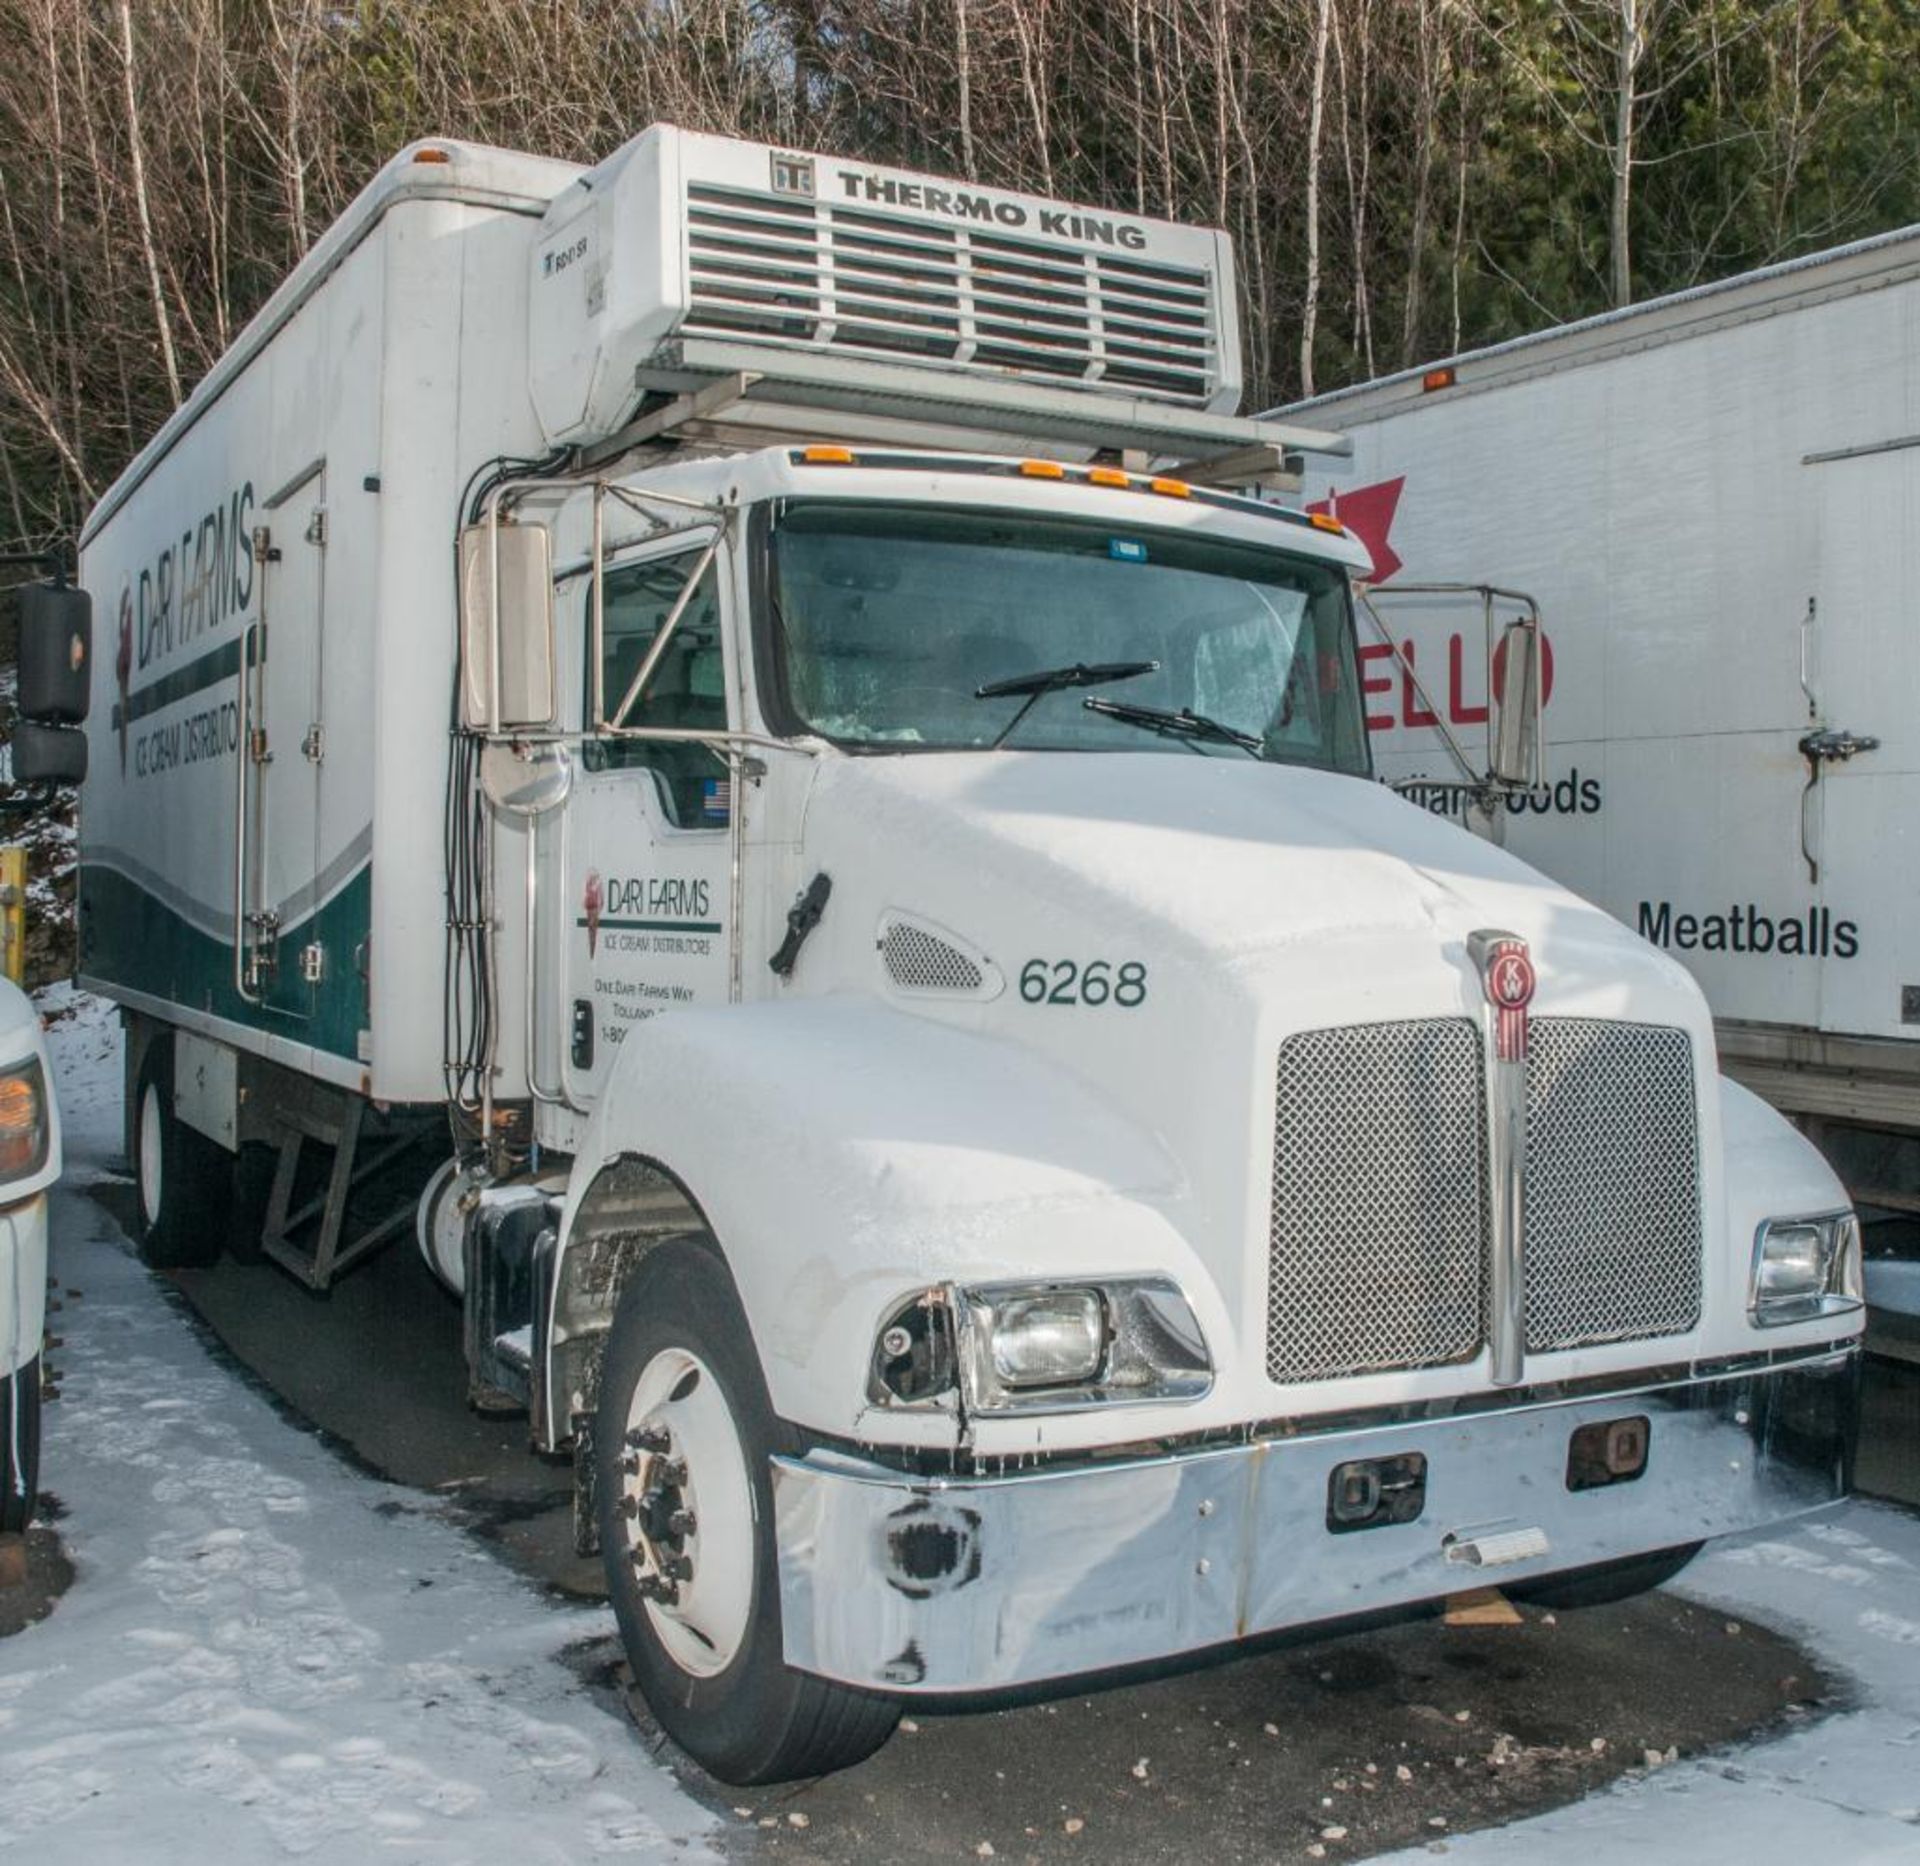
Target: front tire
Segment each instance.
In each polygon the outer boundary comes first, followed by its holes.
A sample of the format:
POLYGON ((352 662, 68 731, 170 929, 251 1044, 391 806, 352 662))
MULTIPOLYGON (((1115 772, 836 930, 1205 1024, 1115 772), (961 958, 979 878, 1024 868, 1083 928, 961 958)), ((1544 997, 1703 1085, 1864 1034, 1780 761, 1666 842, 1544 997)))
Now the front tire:
POLYGON ((682 1748, 718 1779, 743 1786, 825 1774, 862 1760, 884 1742, 899 1718, 898 1704, 793 1670, 784 1664, 769 1458, 800 1446, 773 1413, 744 1313, 725 1266, 710 1245, 690 1238, 660 1245, 642 1261, 623 1290, 606 1351, 594 1437, 600 1539, 610 1595, 636 1682, 657 1720, 682 1748))
POLYGON ((7 1376, 0 1375, 0 1533, 23 1533, 35 1514, 40 1453, 41 1417, 41 1366, 37 1355, 7 1376))
POLYGON ((140 1256, 152 1268, 203 1267, 217 1262, 225 1245, 232 1188, 230 1162, 221 1147, 180 1120, 173 1106, 173 1041, 163 1034, 150 1042, 137 1081, 132 1135, 138 1206, 140 1256))

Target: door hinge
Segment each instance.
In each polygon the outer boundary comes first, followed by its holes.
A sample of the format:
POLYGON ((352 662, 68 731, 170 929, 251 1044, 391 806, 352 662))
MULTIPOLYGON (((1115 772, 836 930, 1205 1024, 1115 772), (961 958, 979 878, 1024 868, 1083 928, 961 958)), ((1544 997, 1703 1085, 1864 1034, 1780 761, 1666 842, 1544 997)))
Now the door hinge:
POLYGON ((313 510, 304 533, 304 540, 311 545, 324 548, 328 541, 328 520, 327 509, 323 506, 318 506, 313 510))
POLYGON ((324 755, 324 730, 321 722, 313 722, 309 727, 303 738, 301 748, 304 756, 311 763, 318 764, 322 762, 324 755))
POLYGON ((254 560, 258 563, 264 564, 280 561, 280 552, 272 545, 270 527, 258 526, 252 530, 252 549, 254 560))
POLYGON ((301 975, 306 984, 317 985, 323 981, 325 967, 325 948, 321 942, 316 941, 308 944, 302 948, 300 958, 301 975))

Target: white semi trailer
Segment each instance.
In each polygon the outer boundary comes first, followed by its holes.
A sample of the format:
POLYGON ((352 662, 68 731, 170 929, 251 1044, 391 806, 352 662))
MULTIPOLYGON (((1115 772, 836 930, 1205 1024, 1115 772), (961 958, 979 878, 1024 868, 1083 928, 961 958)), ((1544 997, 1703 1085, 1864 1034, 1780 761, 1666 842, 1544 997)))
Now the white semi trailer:
MULTIPOLYGON (((1782 1119, 1720 1076, 1706 1003, 1683 967, 1505 852, 1459 834, 1375 781, 1348 581, 1366 559, 1344 528, 1246 495, 1346 446, 1331 433, 1239 418, 1232 254, 1220 234, 657 127, 593 170, 440 142, 404 150, 325 237, 89 519, 80 574, 102 616, 82 828, 81 970, 128 1015, 130 1134, 148 1254, 179 1263, 252 1238, 321 1285, 393 1225, 356 1211, 388 1151, 439 1138, 419 1236, 463 1306, 475 1397, 526 1406, 537 1447, 571 1453, 636 1676, 667 1730, 722 1777, 759 1781, 843 1764, 881 1742, 907 1698, 1032 1686, 1501 1582, 1571 1599, 1650 1585, 1710 1537, 1827 1504, 1848 1482, 1858 1324, 1858 1230, 1834 1175, 1782 1119)), ((1492 790, 1526 783, 1536 635, 1510 628, 1492 790)))
MULTIPOLYGON (((1920 228, 1911 228, 1317 398, 1286 417, 1332 421, 1352 437, 1353 453, 1311 474, 1306 499, 1361 523, 1379 548, 1369 576, 1385 631, 1362 638, 1368 725, 1380 771, 1437 812, 1458 815, 1467 803, 1445 735, 1470 756, 1486 732, 1481 620, 1444 586, 1493 578, 1536 599, 1547 639, 1547 770, 1531 797, 1513 796, 1497 812, 1505 844, 1684 963, 1712 1006, 1722 1065, 1821 1139, 1863 1203, 1920 1213, 1920 752, 1920 228)), ((1888 1348, 1920 1354, 1909 1266, 1868 1262, 1888 1348)))

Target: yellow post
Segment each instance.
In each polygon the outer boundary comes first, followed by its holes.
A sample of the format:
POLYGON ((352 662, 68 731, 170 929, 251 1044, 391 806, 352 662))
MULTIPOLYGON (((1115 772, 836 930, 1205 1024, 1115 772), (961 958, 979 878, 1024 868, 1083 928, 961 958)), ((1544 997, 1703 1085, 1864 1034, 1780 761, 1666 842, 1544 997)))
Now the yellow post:
POLYGON ((15 984, 24 984, 25 956, 25 913, 27 870, 27 850, 21 845, 0 845, 0 971, 15 984))

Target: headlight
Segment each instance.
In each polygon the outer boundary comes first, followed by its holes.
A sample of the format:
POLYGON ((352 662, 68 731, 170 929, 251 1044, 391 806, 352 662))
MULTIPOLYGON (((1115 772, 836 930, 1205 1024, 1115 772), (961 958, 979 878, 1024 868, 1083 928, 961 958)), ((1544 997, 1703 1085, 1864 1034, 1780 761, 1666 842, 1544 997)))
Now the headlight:
POLYGON ((49 1141, 46 1098, 41 1065, 35 1059, 0 1075, 0 1181, 22 1178, 37 1172, 46 1163, 49 1141))
POLYGON ((958 1404, 973 1413, 1062 1411, 1121 1403, 1196 1399, 1211 1390, 1212 1366, 1198 1323, 1182 1292, 1168 1278, 1154 1277, 940 1287, 923 1291, 889 1311, 876 1336, 869 1392, 875 1403, 889 1407, 950 1408, 958 1404))
POLYGON ((1750 1318, 1755 1326, 1768 1327, 1818 1319, 1858 1309, 1861 1305, 1861 1235, 1857 1216, 1850 1211, 1807 1218, 1769 1220, 1761 1225, 1756 1237, 1750 1285, 1750 1318))
POLYGON ((987 1311, 988 1342, 993 1374, 999 1385, 1013 1390, 1087 1383, 1099 1373, 1105 1354, 1107 1333, 1104 1306, 1097 1291, 1081 1288, 1006 1297, 987 1311))

